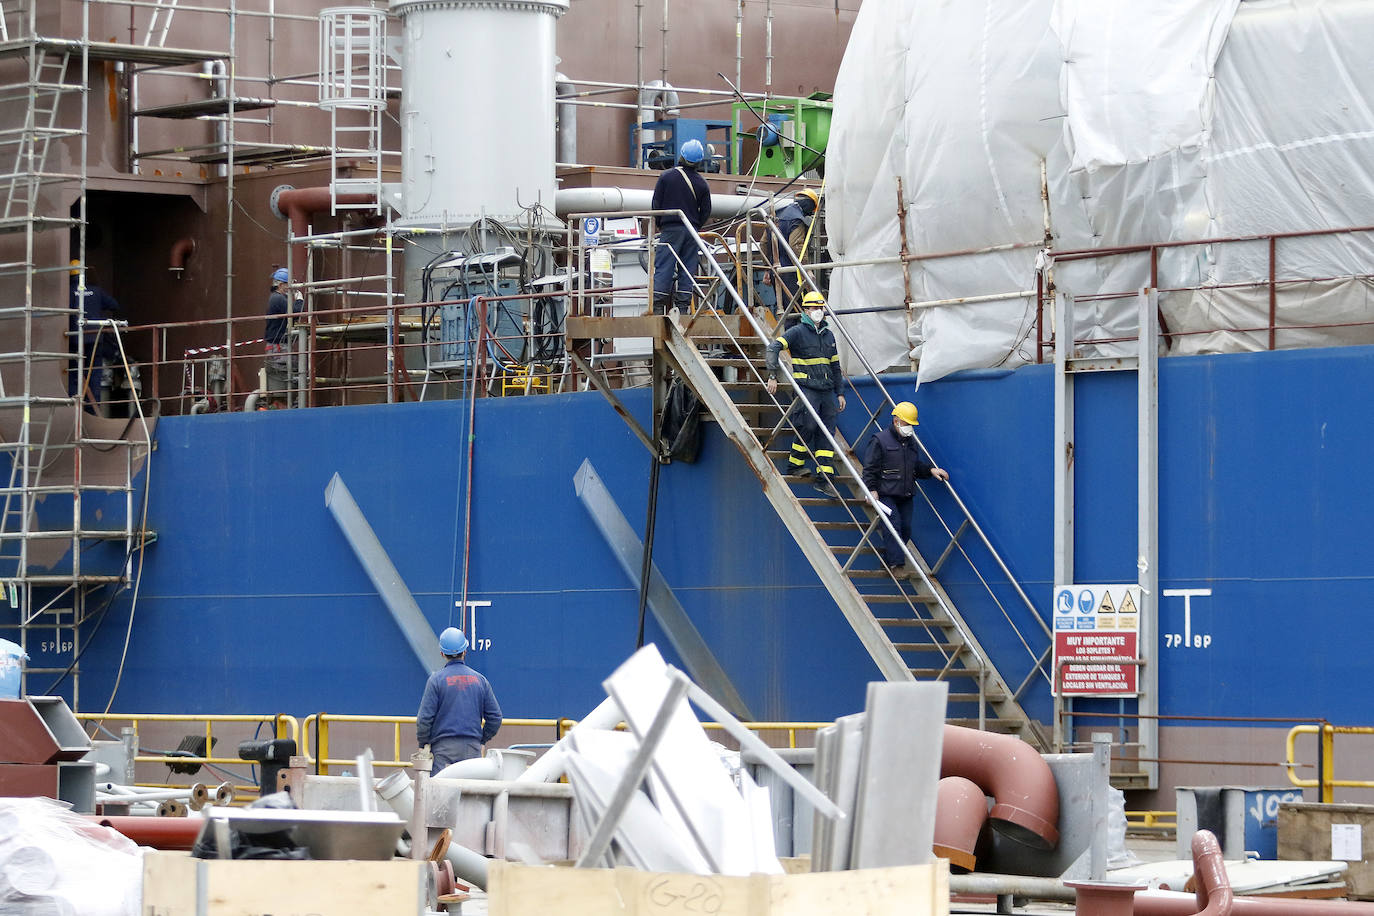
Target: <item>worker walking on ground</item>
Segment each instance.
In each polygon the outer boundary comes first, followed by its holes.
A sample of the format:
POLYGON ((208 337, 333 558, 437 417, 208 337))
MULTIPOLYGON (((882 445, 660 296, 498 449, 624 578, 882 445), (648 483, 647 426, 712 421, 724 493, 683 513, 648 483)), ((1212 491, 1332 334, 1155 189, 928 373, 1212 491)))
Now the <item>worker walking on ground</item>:
POLYGON ((820 293, 812 291, 803 296, 804 314, 799 322, 767 345, 766 364, 770 374, 767 384, 768 393, 775 395, 782 370, 779 353, 785 348, 790 356, 793 377, 820 419, 822 426, 818 426, 801 401, 794 403, 789 415, 797 434, 792 441, 789 463, 794 473, 807 475, 806 458, 809 451, 815 464, 815 489, 830 496, 839 497, 831 479, 834 472, 834 452, 822 429, 834 432, 837 414, 845 409, 845 400, 841 393, 843 381, 834 335, 826 322, 825 299, 820 293))
POLYGON ((436 774, 452 763, 481 756, 481 747, 496 735, 502 723, 502 713, 490 685, 485 677, 463 663, 469 642, 461 629, 449 626, 439 636, 440 649, 447 662, 444 667, 430 676, 426 684, 416 721, 417 741, 420 748, 429 745, 433 756, 432 772, 436 774))
POLYGON ((946 482, 949 478, 948 473, 925 458, 914 434, 914 426, 918 425, 918 412, 914 404, 905 401, 894 405, 891 425, 873 435, 864 455, 863 481, 870 494, 887 509, 888 519, 899 536, 895 539, 886 526, 881 526, 883 538, 883 558, 895 576, 917 578, 917 571, 906 566, 903 547, 911 536, 912 510, 917 479, 935 478, 946 482))
MULTIPOLYGON (((654 252, 653 275, 653 309, 656 314, 666 314, 674 303, 684 312, 690 307, 693 290, 693 280, 700 252, 693 234, 676 214, 657 216, 658 243, 654 252)), ((681 146, 678 167, 664 171, 656 181, 651 204, 653 210, 680 210, 698 232, 711 215, 711 194, 708 184, 698 171, 705 157, 705 148, 699 140, 691 139, 681 146)))
MULTIPOLYGON (((275 408, 285 406, 281 396, 287 391, 290 363, 288 340, 288 302, 289 276, 286 268, 278 268, 273 272, 264 333, 266 360, 267 387, 272 399, 271 406, 275 408)), ((299 313, 303 308, 303 299, 298 295, 290 313, 299 313)))
POLYGON ((773 253, 773 261, 779 269, 776 273, 781 285, 775 289, 778 296, 778 315, 785 315, 788 309, 795 303, 800 285, 797 256, 801 254, 813 216, 818 208, 819 196, 815 190, 804 189, 796 193, 793 199, 776 211, 775 220, 782 237, 787 240, 788 247, 784 248, 770 232, 770 246, 773 253))

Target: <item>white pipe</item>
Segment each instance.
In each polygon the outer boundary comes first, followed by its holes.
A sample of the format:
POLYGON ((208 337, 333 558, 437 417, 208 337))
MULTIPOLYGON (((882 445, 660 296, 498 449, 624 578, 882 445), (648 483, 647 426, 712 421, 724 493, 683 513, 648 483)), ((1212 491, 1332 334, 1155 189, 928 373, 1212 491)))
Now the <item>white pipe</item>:
MULTIPOLYGON (((468 848, 451 842, 444 857, 452 864, 456 876, 482 890, 486 890, 488 877, 488 862, 484 856, 468 848)), ((412 815, 414 806, 414 790, 412 781, 403 771, 397 770, 376 785, 377 794, 403 819, 409 820, 412 815)), ((419 842, 412 837, 412 843, 419 842)))
MULTIPOLYGON (((651 80, 639 90, 638 105, 638 125, 645 122, 680 117, 680 112, 678 91, 664 80, 651 80)), ((641 144, 645 142, 653 142, 663 139, 663 133, 653 130, 646 139, 641 128, 636 132, 641 144)), ((643 167, 641 152, 641 161, 633 162, 634 167, 643 167)))
POLYGON ((571 735, 581 729, 587 730, 612 729, 625 718, 618 704, 608 697, 592 710, 551 748, 514 781, 519 782, 551 782, 560 779, 565 771, 565 757, 564 750, 568 745, 571 735))
MULTIPOLYGON (((607 213, 651 209, 653 192, 648 189, 631 189, 602 187, 559 189, 555 195, 555 211, 561 217, 574 213, 607 213)), ((768 197, 722 194, 712 194, 712 218, 737 216, 748 209, 768 203, 768 197)))
MULTIPOLYGON (((575 164, 577 160, 577 105, 560 101, 556 103, 557 117, 557 162, 565 164, 575 164)), ((575 85, 569 81, 567 76, 560 72, 555 74, 555 99, 575 96, 577 91, 575 85)))
POLYGON ((496 759, 483 757, 458 761, 433 774, 431 778, 460 778, 493 780, 498 778, 500 774, 500 762, 496 759))

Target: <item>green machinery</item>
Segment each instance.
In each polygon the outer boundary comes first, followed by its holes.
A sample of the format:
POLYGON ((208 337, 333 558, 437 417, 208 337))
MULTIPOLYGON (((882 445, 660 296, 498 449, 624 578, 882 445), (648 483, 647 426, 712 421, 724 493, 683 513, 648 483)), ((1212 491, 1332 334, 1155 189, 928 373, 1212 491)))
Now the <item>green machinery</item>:
POLYGON ((793 178, 820 165, 827 145, 833 106, 828 93, 816 93, 806 98, 781 98, 735 103, 732 107, 734 163, 745 162, 743 144, 747 137, 758 142, 758 156, 751 171, 754 175, 793 178), (760 124, 760 116, 766 120, 767 124, 760 124))

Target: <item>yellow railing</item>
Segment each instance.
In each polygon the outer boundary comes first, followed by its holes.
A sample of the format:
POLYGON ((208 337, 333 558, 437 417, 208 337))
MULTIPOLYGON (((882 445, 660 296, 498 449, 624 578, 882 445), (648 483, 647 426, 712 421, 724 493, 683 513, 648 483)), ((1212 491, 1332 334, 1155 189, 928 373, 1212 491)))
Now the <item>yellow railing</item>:
MULTIPOLYGON (((404 768, 410 765, 409 757, 403 755, 403 747, 413 746, 414 716, 379 716, 317 713, 306 717, 301 725, 300 753, 308 758, 318 774, 328 775, 332 766, 352 765, 356 762, 352 757, 331 757, 331 730, 334 725, 362 726, 377 725, 390 726, 391 758, 374 757, 373 766, 379 768, 404 768), (403 739, 402 728, 411 728, 407 741, 403 739)), ((504 719, 502 729, 521 727, 549 729, 549 744, 558 740, 578 721, 570 718, 553 719, 504 719)), ((788 722, 743 723, 752 731, 786 731, 788 747, 796 748, 798 732, 813 732, 832 723, 788 722)), ((702 725, 710 731, 723 728, 716 723, 707 722, 702 725)))
POLYGON ((1128 829, 1140 829, 1171 830, 1177 828, 1177 813, 1173 811, 1134 811, 1126 810, 1125 815, 1128 829))
POLYGON ((1334 802, 1334 791, 1335 787, 1374 788, 1374 781, 1341 779, 1335 777, 1334 735, 1374 735, 1374 727, 1354 726, 1298 725, 1289 730, 1286 741, 1286 759, 1284 764, 1291 784, 1300 788, 1318 787, 1320 791, 1320 802, 1329 803, 1334 802), (1296 746, 1298 737, 1304 734, 1318 735, 1318 776, 1314 778, 1299 778, 1295 771, 1300 766, 1307 766, 1296 761, 1296 746))
MULTIPOLYGON (((202 727, 207 751, 215 745, 214 728, 216 724, 249 724, 271 726, 272 738, 296 740, 299 746, 300 727, 297 718, 285 714, 253 715, 118 714, 75 713, 76 718, 83 722, 98 722, 111 731, 126 724, 132 727, 141 747, 143 743, 141 726, 151 723, 195 723, 199 732, 202 727)), ((245 761, 238 757, 215 756, 211 753, 205 756, 193 756, 182 754, 139 754, 135 758, 135 763, 176 764, 244 765, 245 761)), ((250 785, 235 785, 236 794, 255 793, 258 787, 250 785)))

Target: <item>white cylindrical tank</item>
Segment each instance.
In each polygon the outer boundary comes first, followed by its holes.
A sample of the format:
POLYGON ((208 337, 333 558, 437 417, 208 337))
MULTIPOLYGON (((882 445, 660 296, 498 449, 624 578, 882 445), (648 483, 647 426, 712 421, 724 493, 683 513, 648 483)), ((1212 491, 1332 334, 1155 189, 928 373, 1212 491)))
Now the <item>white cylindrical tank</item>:
POLYGON ((403 20, 402 163, 404 221, 411 225, 464 227, 483 216, 511 222, 536 201, 552 210, 555 185, 555 23, 569 7, 569 0, 391 0, 390 9, 403 20))

